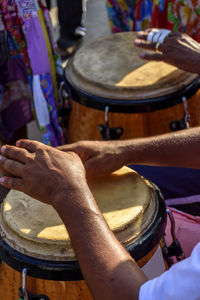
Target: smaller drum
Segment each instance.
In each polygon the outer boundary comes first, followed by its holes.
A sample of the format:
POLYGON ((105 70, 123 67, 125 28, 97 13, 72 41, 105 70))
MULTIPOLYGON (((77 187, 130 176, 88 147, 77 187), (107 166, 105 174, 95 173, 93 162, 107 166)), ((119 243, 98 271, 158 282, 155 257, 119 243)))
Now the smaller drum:
POLYGON ((198 126, 200 123, 199 112, 200 114, 200 97, 196 93, 200 85, 200 77, 196 74, 189 73, 181 70, 162 62, 148 62, 139 58, 140 49, 134 46, 134 41, 137 35, 133 32, 123 32, 100 38, 85 46, 79 49, 74 56, 68 63, 65 69, 65 74, 66 84, 71 91, 72 96, 71 107, 71 111, 69 119, 69 141, 74 142, 80 140, 91 140, 110 139, 116 139, 120 137, 123 139, 146 136, 156 135, 174 130, 186 128, 190 116, 190 126, 198 126))
MULTIPOLYGON (((22 270, 26 269, 28 274, 26 285, 27 290, 33 294, 40 294, 44 295, 42 299, 68 299, 73 300, 77 299, 86 300, 92 299, 83 278, 74 254, 68 234, 61 220, 54 209, 50 206, 42 203, 22 193, 13 190, 9 192, 3 203, 1 208, 0 229, 1 233, 0 242, 0 257, 3 261, 0 267, 0 298, 8 300, 17 299, 18 291, 21 284, 21 274, 22 270)), ((156 188, 137 173, 129 168, 124 167, 108 176, 89 181, 89 185, 98 204, 109 226, 119 240, 129 252, 136 260, 141 267, 150 262, 151 258, 158 248, 160 241, 164 235, 166 223, 166 209, 165 204, 159 192, 156 188)))

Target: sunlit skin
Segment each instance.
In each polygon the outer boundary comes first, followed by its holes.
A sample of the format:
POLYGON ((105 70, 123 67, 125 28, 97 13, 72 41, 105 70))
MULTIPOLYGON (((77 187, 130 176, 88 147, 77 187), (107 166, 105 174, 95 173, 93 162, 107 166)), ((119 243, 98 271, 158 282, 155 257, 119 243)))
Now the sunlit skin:
POLYGON ((172 32, 167 36, 162 44, 160 44, 158 49, 160 52, 155 52, 156 44, 157 43, 149 42, 148 43, 147 38, 148 34, 151 29, 145 31, 141 31, 137 33, 137 38, 134 42, 135 46, 142 48, 145 50, 152 50, 152 52, 147 52, 143 51, 139 54, 142 59, 149 60, 162 61, 170 64, 185 71, 200 74, 200 44, 186 34, 177 32, 172 32))
POLYGON ((130 140, 110 141, 82 141, 68 145, 60 146, 59 149, 63 151, 73 151, 81 157, 88 175, 93 176, 102 176, 118 169, 124 165, 131 164, 141 164, 163 166, 170 166, 194 168, 200 169, 200 158, 198 154, 200 147, 200 127, 196 127, 190 129, 178 131, 173 133, 169 133, 161 135, 144 138, 139 138, 130 140))
POLYGON ((106 299, 112 300, 121 299, 138 299, 140 286, 146 281, 146 277, 125 249, 120 244, 108 227, 87 185, 84 166, 79 156, 72 152, 64 152, 35 141, 22 140, 17 143, 17 147, 5 145, 1 148, 0 167, 5 171, 10 173, 13 177, 5 176, 0 179, 1 184, 6 187, 22 191, 35 198, 41 201, 52 205, 57 211, 68 230, 76 256, 78 260, 85 279, 94 298, 99 300, 106 299))
MULTIPOLYGON (((6 145, 1 148, 0 169, 10 175, 4 176, 0 179, 0 183, 5 187, 22 191, 35 198, 51 205, 56 209, 68 230, 80 267, 94 299, 105 300, 138 299, 140 287, 147 279, 135 262, 117 240, 108 227, 89 189, 86 179, 86 171, 88 176, 102 176, 130 163, 163 166, 170 166, 194 168, 200 169, 200 127, 194 128, 157 136, 123 141, 84 141, 62 146, 57 149, 47 146, 35 141, 21 140, 17 142, 16 147, 6 145)), ((171 33, 159 47, 159 52, 155 52, 155 44, 146 42, 148 31, 138 33, 135 45, 144 49, 152 50, 151 54, 144 52, 139 55, 142 59, 164 61, 184 70, 200 74, 200 53, 199 44, 185 34, 171 33)))

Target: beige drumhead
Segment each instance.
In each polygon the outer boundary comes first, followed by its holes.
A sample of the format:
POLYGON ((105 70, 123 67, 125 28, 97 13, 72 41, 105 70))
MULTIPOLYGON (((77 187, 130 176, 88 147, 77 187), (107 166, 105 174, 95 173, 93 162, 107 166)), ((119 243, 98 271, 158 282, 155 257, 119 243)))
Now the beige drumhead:
MULTIPOLYGON (((75 259, 68 234, 61 220, 55 210, 50 206, 42 203, 20 192, 11 190, 2 204, 1 215, 1 234, 5 241, 11 246, 22 253, 32 256, 44 259, 59 260, 67 260, 75 259)), ((116 235, 122 244, 127 245, 142 234, 152 223, 157 209, 157 205, 154 198, 151 185, 146 181, 137 173, 129 168, 125 167, 107 176, 97 179, 89 180, 89 185, 96 200, 110 228, 116 235)))
POLYGON ((142 50, 134 46, 134 41, 137 35, 133 32, 123 32, 100 38, 87 45, 84 46, 77 51, 75 55, 68 64, 65 70, 65 76, 72 86, 82 91, 96 96, 108 98, 129 100, 147 99, 167 95, 182 89, 192 82, 199 75, 189 73, 178 69, 172 66, 162 62, 148 62, 139 58, 138 55, 142 50))

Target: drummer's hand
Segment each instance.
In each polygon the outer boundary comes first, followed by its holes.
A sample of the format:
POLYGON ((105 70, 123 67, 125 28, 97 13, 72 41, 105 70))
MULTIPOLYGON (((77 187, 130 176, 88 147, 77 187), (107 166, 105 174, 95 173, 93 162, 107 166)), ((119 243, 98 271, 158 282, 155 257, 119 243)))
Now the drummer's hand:
POLYGON ((0 182, 4 187, 21 191, 43 202, 54 205, 54 201, 56 201, 57 196, 65 193, 65 197, 72 192, 80 187, 80 182, 86 182, 85 175, 85 170, 79 156, 72 152, 64 153, 52 147, 47 146, 39 142, 28 140, 21 140, 16 143, 17 147, 8 145, 4 145, 1 149, 0 164, 0 168, 12 174, 14 177, 5 176, 1 177, 0 182))
POLYGON ((156 43, 151 42, 147 41, 148 32, 152 29, 148 29, 145 31, 141 31, 137 33, 137 38, 134 43, 137 47, 146 49, 147 50, 151 50, 154 52, 141 52, 139 56, 143 59, 147 60, 162 61, 170 64, 185 71, 196 73, 200 74, 200 44, 186 34, 177 32, 172 32, 167 36, 162 44, 159 44, 158 48, 159 52, 156 52, 156 43))
POLYGON ((125 159, 124 161, 122 153, 120 143, 112 141, 81 141, 75 143, 57 147, 63 151, 72 151, 79 155, 82 160, 88 176, 102 176, 110 173, 120 168, 125 164, 125 159))

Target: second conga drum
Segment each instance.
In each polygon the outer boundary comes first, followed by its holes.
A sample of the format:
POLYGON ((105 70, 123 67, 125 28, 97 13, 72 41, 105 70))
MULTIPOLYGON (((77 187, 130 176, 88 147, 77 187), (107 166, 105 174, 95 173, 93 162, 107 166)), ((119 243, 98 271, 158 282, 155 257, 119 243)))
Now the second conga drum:
POLYGON ((105 139, 116 139, 120 138, 124 139, 143 136, 156 135, 174 130, 186 128, 190 117, 190 126, 196 126, 200 124, 200 98, 196 93, 199 87, 200 80, 198 75, 189 73, 178 69, 162 62, 148 62, 140 59, 138 55, 142 50, 134 46, 134 40, 137 35, 133 32, 124 32, 100 38, 87 45, 80 48, 74 56, 68 63, 65 69, 65 74, 66 84, 71 91, 71 111, 69 121, 69 141, 105 139))
MULTIPOLYGON (((0 266, 0 299, 5 300, 18 299, 18 291, 22 284, 21 277, 23 277, 24 286, 24 290, 35 295, 44 295, 33 299, 55 300, 59 299, 80 300, 88 300, 92 299, 86 284, 83 279, 80 269, 71 246, 70 240, 67 232, 61 220, 53 208, 21 193, 16 191, 10 191, 1 207, 0 228, 1 235, 0 240, 0 258, 3 262, 0 266)), ((122 244, 136 260, 141 267, 150 262, 154 254, 158 250, 160 241, 164 235, 166 220, 166 209, 165 204, 158 190, 151 184, 134 171, 128 168, 124 167, 110 175, 97 180, 89 180, 89 184, 95 198, 108 224, 122 244)))

